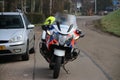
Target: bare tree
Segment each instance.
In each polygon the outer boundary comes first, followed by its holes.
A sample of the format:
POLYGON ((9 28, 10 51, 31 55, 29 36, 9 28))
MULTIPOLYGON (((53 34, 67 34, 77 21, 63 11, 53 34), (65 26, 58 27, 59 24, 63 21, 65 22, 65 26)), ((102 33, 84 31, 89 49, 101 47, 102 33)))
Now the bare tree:
POLYGON ((53 4, 52 9, 53 9, 53 13, 59 12, 63 12, 64 10, 64 0, 53 0, 53 4))
POLYGON ((42 15, 43 11, 43 0, 40 0, 40 1, 39 5, 40 3, 39 7, 39 11, 42 15))
POLYGON ((27 13, 26 8, 27 8, 26 1, 27 0, 24 0, 23 6, 23 10, 26 14, 27 13))
POLYGON ((35 10, 35 0, 31 0, 31 12, 32 14, 35 10))
POLYGON ((15 11, 15 10, 17 6, 17 0, 11 0, 13 1, 9 0, 4 0, 5 2, 5 11, 15 11))

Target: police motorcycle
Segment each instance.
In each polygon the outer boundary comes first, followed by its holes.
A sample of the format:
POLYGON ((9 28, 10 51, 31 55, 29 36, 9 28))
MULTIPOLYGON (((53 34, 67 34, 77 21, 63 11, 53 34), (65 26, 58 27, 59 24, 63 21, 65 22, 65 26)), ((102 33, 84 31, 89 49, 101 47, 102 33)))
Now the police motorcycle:
POLYGON ((75 48, 75 44, 76 42, 79 38, 84 36, 85 35, 81 33, 83 32, 77 28, 76 19, 77 18, 73 15, 57 15, 56 18, 56 20, 53 25, 52 25, 47 29, 46 30, 46 37, 45 42, 40 42, 39 46, 40 50, 40 52, 42 55, 46 60, 49 64, 49 67, 52 71, 53 69, 53 78, 55 79, 59 77, 60 70, 63 65, 63 69, 67 72, 67 71, 64 66, 65 66, 65 64, 76 59, 80 52, 81 51, 77 48, 75 48))

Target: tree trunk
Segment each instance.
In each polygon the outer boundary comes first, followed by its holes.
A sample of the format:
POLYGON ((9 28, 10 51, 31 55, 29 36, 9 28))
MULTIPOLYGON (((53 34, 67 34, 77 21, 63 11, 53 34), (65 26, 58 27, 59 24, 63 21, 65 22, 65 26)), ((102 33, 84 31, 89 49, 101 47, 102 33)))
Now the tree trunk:
POLYGON ((64 1, 58 0, 53 0, 53 13, 59 12, 63 12, 64 8, 64 1))
POLYGON ((21 0, 21 7, 22 13, 24 8, 23 4, 23 0, 21 0))
POLYGON ((27 13, 26 8, 26 0, 24 0, 23 6, 23 10, 26 14, 27 13))
POLYGON ((40 0, 39 11, 42 15, 43 12, 43 0, 40 0))
POLYGON ((35 10, 35 0, 31 0, 31 12, 32 14, 35 10))

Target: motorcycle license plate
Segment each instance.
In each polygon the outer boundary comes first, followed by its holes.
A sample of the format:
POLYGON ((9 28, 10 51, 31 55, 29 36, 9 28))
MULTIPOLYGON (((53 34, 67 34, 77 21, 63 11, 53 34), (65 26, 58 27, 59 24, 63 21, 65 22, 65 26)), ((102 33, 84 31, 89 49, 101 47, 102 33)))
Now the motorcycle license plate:
POLYGON ((5 50, 6 49, 5 46, 0 46, 0 50, 5 50))

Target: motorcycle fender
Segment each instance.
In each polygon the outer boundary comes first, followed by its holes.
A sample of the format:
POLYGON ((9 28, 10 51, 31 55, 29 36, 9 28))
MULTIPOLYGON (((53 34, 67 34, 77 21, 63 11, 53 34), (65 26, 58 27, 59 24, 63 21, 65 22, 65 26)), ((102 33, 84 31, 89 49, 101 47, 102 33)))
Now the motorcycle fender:
POLYGON ((59 56, 65 56, 65 50, 55 49, 54 50, 54 55, 59 56))

